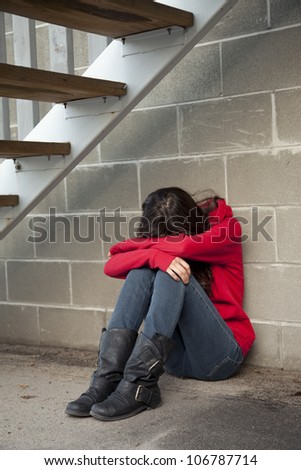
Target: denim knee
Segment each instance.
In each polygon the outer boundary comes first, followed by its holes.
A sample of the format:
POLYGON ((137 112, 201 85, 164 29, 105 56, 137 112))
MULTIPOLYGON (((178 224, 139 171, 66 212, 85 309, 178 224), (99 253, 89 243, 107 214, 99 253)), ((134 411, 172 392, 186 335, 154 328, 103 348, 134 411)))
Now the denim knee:
POLYGON ((158 270, 156 274, 156 279, 163 283, 165 282, 170 283, 171 286, 174 286, 176 282, 178 288, 182 288, 184 291, 189 284, 185 284, 179 279, 178 281, 173 279, 167 272, 160 270, 158 270))
POLYGON ((154 278, 156 275, 156 271, 150 268, 146 267, 141 267, 143 268, 139 268, 133 269, 128 273, 127 278, 128 279, 137 281, 138 279, 139 281, 143 280, 146 282, 152 282, 154 278))

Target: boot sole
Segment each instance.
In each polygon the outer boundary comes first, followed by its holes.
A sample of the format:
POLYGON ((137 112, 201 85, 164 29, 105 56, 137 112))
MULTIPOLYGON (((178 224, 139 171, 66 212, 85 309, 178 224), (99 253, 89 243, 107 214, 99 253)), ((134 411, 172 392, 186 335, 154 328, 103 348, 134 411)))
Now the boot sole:
POLYGON ((105 416, 99 415, 92 411, 90 413, 91 416, 99 420, 104 421, 115 421, 125 419, 136 415, 145 410, 150 409, 154 409, 147 406, 141 406, 141 407, 129 413, 117 416, 109 417, 111 416, 105 416))
POLYGON ((65 413, 71 416, 78 417, 91 417, 90 412, 84 412, 69 410, 67 410, 66 408, 65 413))

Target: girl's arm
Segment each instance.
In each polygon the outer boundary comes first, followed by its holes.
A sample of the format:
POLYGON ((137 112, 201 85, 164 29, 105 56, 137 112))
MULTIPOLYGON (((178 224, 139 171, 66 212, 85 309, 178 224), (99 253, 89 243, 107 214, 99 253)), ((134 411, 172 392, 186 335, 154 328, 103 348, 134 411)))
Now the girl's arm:
POLYGON ((175 257, 169 254, 160 252, 159 250, 151 249, 141 249, 141 250, 119 253, 111 256, 104 267, 104 272, 107 276, 124 279, 129 272, 133 269, 140 268, 144 266, 147 266, 152 269, 160 269, 166 272, 175 257))
POLYGON ((227 264, 231 258, 234 252, 241 248, 241 225, 236 219, 232 218, 213 226, 211 229, 201 234, 192 236, 167 237, 164 239, 159 239, 154 247, 165 253, 184 258, 202 262, 221 264, 227 264))
POLYGON ((233 218, 228 218, 220 223, 213 226, 207 231, 201 234, 192 236, 181 234, 177 236, 170 236, 162 238, 152 239, 145 239, 139 238, 126 240, 113 246, 110 251, 112 254, 126 252, 142 251, 150 248, 158 250, 163 253, 178 257, 205 262, 222 264, 228 262, 231 255, 241 243, 241 226, 237 219, 233 218))
POLYGON ((110 248, 110 255, 114 255, 118 253, 122 253, 130 251, 132 251, 140 249, 146 249, 151 247, 157 239, 144 238, 140 238, 138 237, 136 238, 130 238, 123 241, 117 243, 110 248))

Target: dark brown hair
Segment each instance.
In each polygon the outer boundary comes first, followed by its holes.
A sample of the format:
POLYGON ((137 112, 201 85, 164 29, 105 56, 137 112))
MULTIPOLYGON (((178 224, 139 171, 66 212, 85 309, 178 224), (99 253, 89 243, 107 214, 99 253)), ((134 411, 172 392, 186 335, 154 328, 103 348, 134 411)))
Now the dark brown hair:
MULTIPOLYGON (((146 198, 142 206, 143 211, 138 231, 138 237, 157 238, 184 233, 186 235, 194 235, 202 233, 210 228, 208 215, 217 205, 218 196, 211 190, 201 193, 203 198, 199 199, 179 187, 168 187, 159 189, 149 194, 146 198)), ((211 292, 212 274, 209 263, 197 262, 192 260, 188 260, 192 273, 204 289, 209 296, 211 292)))

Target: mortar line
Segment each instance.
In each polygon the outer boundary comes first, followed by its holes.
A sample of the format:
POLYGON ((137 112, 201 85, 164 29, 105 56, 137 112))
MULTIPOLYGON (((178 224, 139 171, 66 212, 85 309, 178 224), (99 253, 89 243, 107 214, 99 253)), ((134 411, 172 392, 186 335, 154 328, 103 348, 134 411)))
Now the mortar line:
POLYGON ((37 322, 38 338, 38 347, 42 346, 41 345, 41 339, 40 322, 40 305, 36 305, 36 310, 37 322))
MULTIPOLYGON (((178 104, 176 108, 177 124, 177 137, 178 151, 180 156, 182 156, 181 143, 181 120, 180 111, 180 107, 178 104)), ((163 158, 162 160, 164 160, 163 158)))
POLYGON ((276 261, 279 262, 280 262, 279 258, 278 241, 277 221, 277 212, 275 207, 274 209, 274 224, 275 242, 275 251, 276 261))
POLYGON ((279 339, 279 352, 280 364, 281 368, 284 368, 284 345, 283 330, 283 326, 282 322, 280 322, 279 331, 280 338, 279 339))
POLYGON ((278 143, 279 143, 278 135, 277 122, 276 100, 275 92, 272 92, 271 95, 271 107, 272 127, 272 143, 274 148, 276 148, 278 143))
POLYGON ((142 205, 142 196, 141 179, 141 165, 139 159, 137 162, 137 176, 138 194, 138 203, 140 209, 142 205))
MULTIPOLYGON (((18 302, 14 301, 6 302, 2 301, 1 300, 0 305, 9 305, 19 307, 17 306, 23 307, 23 306, 27 307, 38 308, 60 309, 71 310, 76 310, 81 311, 83 310, 92 312, 96 311, 105 312, 107 308, 106 306, 100 307, 96 306, 92 307, 88 306, 84 306, 79 304, 69 305, 71 304, 45 304, 43 303, 35 304, 28 302, 18 302)), ((113 306, 112 309, 114 308, 113 306)))
MULTIPOLYGON (((301 146, 299 142, 295 144, 284 144, 272 145, 264 147, 258 147, 250 149, 249 147, 237 149, 235 148, 227 148, 221 149, 219 153, 215 152, 204 152, 176 155, 168 156, 170 155, 162 155, 155 158, 153 157, 146 157, 142 159, 138 159, 129 161, 126 160, 116 161, 109 163, 110 166, 123 164, 128 163, 134 164, 138 162, 143 164, 159 162, 164 161, 196 159, 205 159, 222 158, 226 154, 233 156, 238 156, 252 153, 273 152, 280 150, 290 150, 292 149, 301 150, 301 146)), ((84 168, 93 167, 98 165, 87 165, 81 167, 84 168)), ((44 215, 42 214, 33 214, 36 215, 44 215)))
POLYGON ((267 0, 267 24, 269 31, 272 27, 271 22, 271 7, 270 0, 267 0))
POLYGON ((223 70, 223 58, 222 47, 222 43, 220 40, 219 46, 219 50, 220 54, 219 58, 220 66, 220 78, 221 86, 220 95, 223 96, 224 96, 224 87, 223 70))
MULTIPOLYGON (((265 35, 270 34, 275 32, 279 32, 296 28, 299 28, 301 25, 300 21, 297 23, 288 25, 280 26, 273 28, 271 27, 267 29, 259 31, 247 33, 241 35, 218 39, 213 41, 201 43, 198 43, 194 48, 198 48, 206 46, 213 44, 215 44, 220 41, 225 42, 230 42, 236 40, 245 39, 253 37, 265 35)), ((268 11, 267 15, 267 17, 269 13, 268 11)))
POLYGON ((69 286, 69 295, 70 305, 73 305, 73 293, 72 276, 72 269, 70 261, 68 264, 68 268, 69 286))
POLYGON ((223 159, 224 161, 224 168, 225 186, 225 198, 227 202, 229 201, 228 186, 228 169, 227 165, 228 161, 227 157, 224 155, 223 159))
POLYGON ((130 112, 133 113, 138 113, 141 111, 145 111, 165 108, 169 108, 177 106, 186 106, 211 102, 226 100, 236 98, 244 98, 250 96, 254 96, 258 95, 267 94, 274 92, 284 91, 299 90, 301 87, 299 84, 294 86, 281 88, 270 89, 255 91, 251 91, 243 93, 234 94, 204 98, 199 99, 192 101, 179 102, 163 104, 145 107, 137 107, 130 112))
POLYGON ((8 278, 8 268, 7 266, 8 260, 5 260, 4 266, 5 274, 5 282, 6 298, 8 302, 9 300, 9 295, 8 278))

